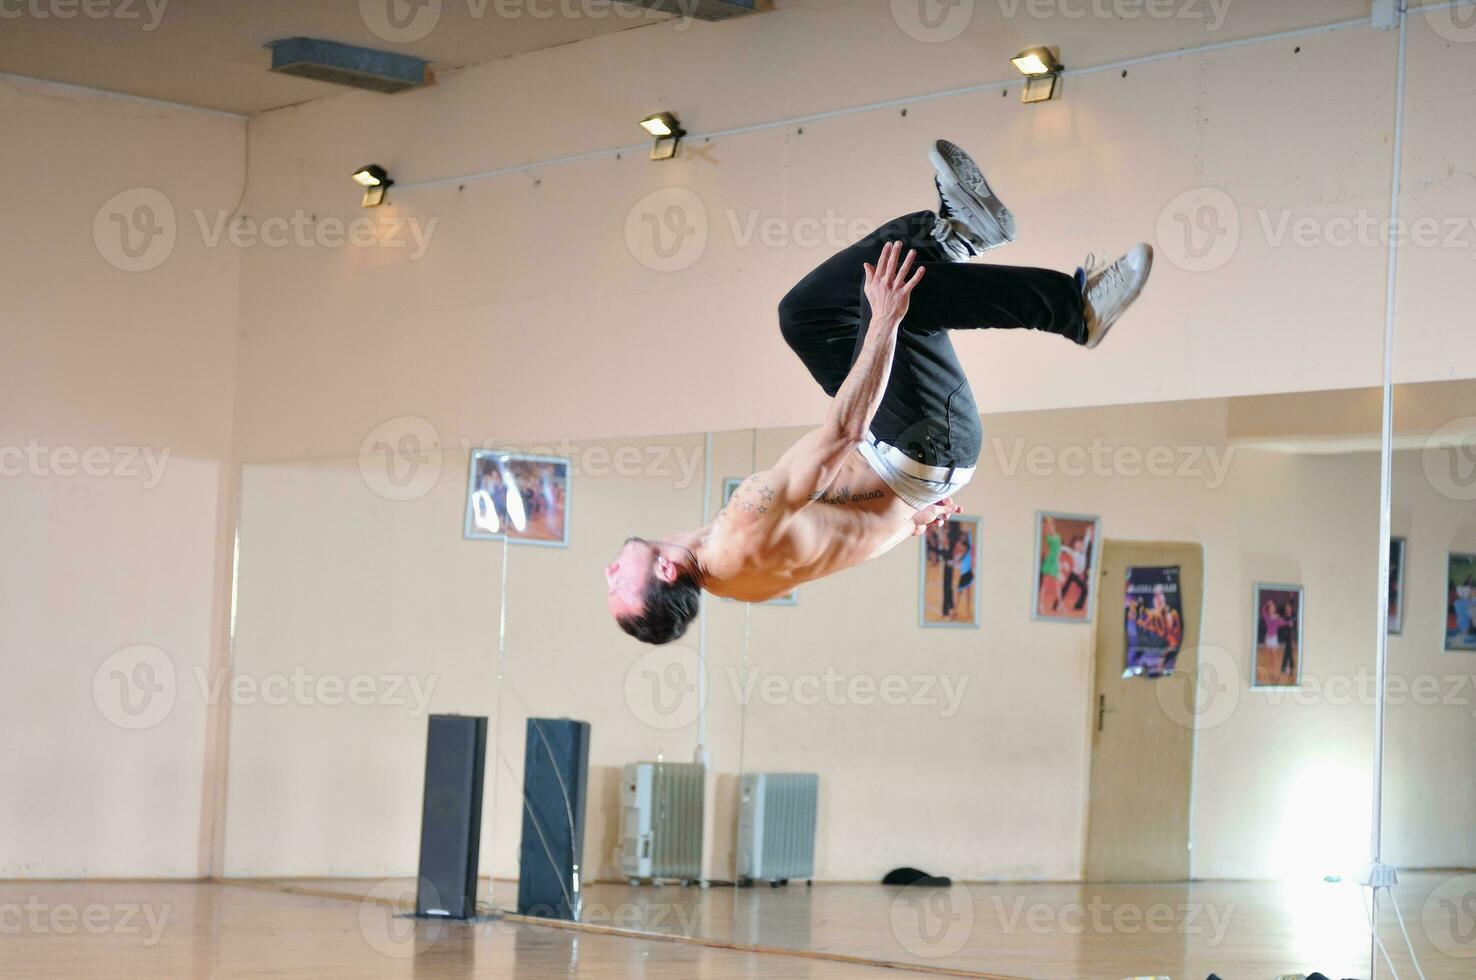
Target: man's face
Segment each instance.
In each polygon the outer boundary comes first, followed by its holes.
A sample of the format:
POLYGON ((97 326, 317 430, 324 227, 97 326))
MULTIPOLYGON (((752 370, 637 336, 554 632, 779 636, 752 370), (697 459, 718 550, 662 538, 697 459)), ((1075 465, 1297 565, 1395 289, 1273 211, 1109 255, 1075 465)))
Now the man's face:
POLYGON ((611 563, 604 568, 608 587, 607 605, 613 616, 619 617, 639 614, 644 604, 644 594, 659 556, 657 551, 647 540, 629 537, 611 563))

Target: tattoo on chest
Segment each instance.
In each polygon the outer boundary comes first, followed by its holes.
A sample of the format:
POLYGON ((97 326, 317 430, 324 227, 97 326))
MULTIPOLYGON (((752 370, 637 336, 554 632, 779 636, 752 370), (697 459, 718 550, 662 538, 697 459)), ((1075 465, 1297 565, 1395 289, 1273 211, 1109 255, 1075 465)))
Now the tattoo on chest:
POLYGON ((823 491, 814 492, 809 496, 812 501, 828 505, 839 506, 882 498, 884 494, 883 490, 878 489, 867 492, 852 493, 850 486, 843 486, 833 493, 828 495, 823 491))

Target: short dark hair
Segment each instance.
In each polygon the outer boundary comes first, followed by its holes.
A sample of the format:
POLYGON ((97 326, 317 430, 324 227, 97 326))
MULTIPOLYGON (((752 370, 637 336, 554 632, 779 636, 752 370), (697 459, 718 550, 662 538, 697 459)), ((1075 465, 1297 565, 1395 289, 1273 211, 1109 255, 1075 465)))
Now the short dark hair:
POLYGON ((684 570, 674 582, 667 583, 653 573, 645 592, 642 612, 634 615, 617 617, 617 622, 627 633, 643 642, 654 644, 666 644, 680 638, 699 611, 701 591, 695 576, 684 570))

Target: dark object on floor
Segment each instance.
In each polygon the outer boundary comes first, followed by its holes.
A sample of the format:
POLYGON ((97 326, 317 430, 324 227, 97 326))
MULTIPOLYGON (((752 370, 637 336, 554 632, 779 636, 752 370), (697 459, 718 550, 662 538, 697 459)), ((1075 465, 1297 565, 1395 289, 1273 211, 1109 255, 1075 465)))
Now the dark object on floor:
MULTIPOLYGON (((1291 978, 1300 978, 1300 980, 1329 980, 1329 978, 1319 972, 1314 972, 1308 975, 1291 974, 1284 975, 1280 980, 1291 980, 1291 978)), ((1222 980, 1218 975, 1211 973, 1206 980, 1222 980)))
POLYGON ((573 920, 578 917, 579 871, 582 861, 590 751, 591 725, 587 722, 562 718, 528 718, 526 722, 522 830, 517 908, 518 914, 550 919, 573 920))
POLYGON ((923 871, 909 867, 901 867, 888 872, 882 879, 882 885, 900 885, 905 886, 916 885, 928 887, 949 887, 952 883, 948 877, 931 875, 923 871))
POLYGON ((428 721, 416 911, 416 916, 467 920, 475 917, 484 779, 487 717, 433 714, 428 721))

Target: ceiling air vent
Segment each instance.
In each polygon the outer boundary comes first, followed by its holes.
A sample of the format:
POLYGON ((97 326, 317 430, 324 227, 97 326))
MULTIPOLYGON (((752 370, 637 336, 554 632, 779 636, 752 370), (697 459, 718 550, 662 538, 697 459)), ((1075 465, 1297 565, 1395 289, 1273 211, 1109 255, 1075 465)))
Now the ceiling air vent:
POLYGON ((271 42, 269 46, 272 53, 271 71, 382 93, 393 93, 423 85, 426 79, 426 61, 416 57, 386 52, 314 38, 294 37, 271 42))
POLYGON ((621 0, 621 2, 631 5, 672 14, 682 18, 690 18, 706 21, 715 21, 757 12, 757 0, 621 0))

